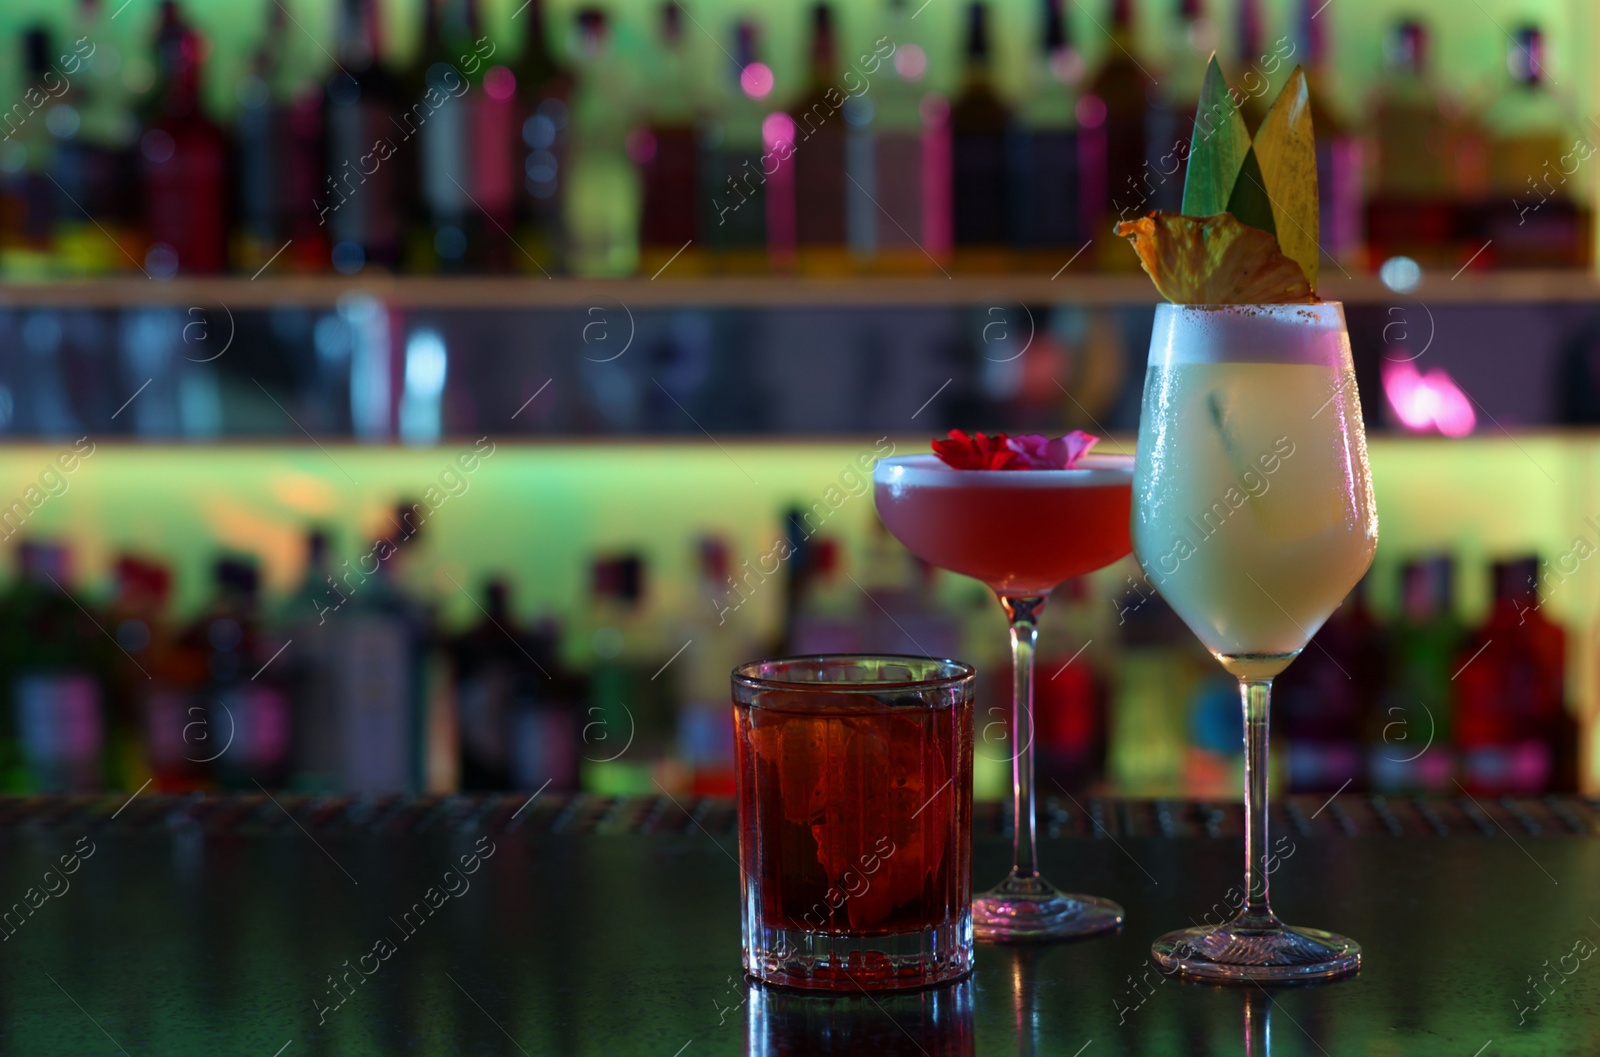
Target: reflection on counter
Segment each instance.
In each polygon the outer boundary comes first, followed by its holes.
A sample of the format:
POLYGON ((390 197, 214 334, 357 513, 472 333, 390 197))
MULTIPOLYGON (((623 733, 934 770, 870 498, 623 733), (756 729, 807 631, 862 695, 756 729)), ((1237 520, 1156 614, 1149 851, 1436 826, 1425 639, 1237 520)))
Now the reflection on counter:
POLYGON ((952 984, 906 992, 882 991, 834 994, 802 993, 746 982, 746 1057, 800 1057, 867 1054, 899 1057, 973 1057, 975 1052, 973 984, 970 978, 952 984))

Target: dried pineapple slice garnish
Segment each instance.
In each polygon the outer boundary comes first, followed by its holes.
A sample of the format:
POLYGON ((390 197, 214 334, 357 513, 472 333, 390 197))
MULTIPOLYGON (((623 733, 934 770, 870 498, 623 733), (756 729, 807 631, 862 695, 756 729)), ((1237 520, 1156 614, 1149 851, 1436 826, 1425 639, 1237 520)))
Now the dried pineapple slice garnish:
POLYGON ((1180 304, 1271 304, 1314 303, 1318 301, 1300 265, 1283 254, 1276 239, 1265 231, 1243 224, 1227 212, 1204 218, 1153 212, 1144 217, 1116 224, 1115 233, 1129 239, 1156 288, 1167 300, 1180 304))

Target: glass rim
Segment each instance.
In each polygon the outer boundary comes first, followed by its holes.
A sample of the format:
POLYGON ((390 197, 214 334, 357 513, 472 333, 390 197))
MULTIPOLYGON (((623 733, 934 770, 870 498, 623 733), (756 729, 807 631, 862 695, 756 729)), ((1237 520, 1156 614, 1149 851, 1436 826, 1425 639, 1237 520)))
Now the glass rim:
POLYGON ((1072 469, 983 470, 950 467, 931 452, 895 456, 879 459, 874 466, 874 484, 893 484, 890 471, 899 470, 904 483, 923 486, 958 485, 964 481, 975 483, 1022 488, 1043 486, 1058 487, 1065 484, 1086 485, 1120 483, 1121 478, 1131 476, 1136 466, 1136 454, 1131 452, 1092 451, 1083 455, 1072 469))
POLYGON ((1306 310, 1343 310, 1344 302, 1336 300, 1320 300, 1312 302, 1240 303, 1182 303, 1162 301, 1154 305, 1158 309, 1169 311, 1260 311, 1264 310, 1281 311, 1306 310))
MULTIPOLYGON (((889 690, 909 690, 924 691, 954 688, 975 680, 976 670, 974 666, 954 659, 895 653, 872 653, 854 654, 828 653, 808 655, 795 655, 744 662, 732 669, 732 678, 735 683, 756 690, 771 690, 857 694, 877 694, 889 690), (858 662, 866 661, 906 661, 930 663, 944 666, 948 674, 923 679, 850 682, 828 682, 812 680, 777 679, 754 675, 751 671, 767 665, 825 662, 858 662)), ((752 702, 750 707, 763 707, 752 702)))

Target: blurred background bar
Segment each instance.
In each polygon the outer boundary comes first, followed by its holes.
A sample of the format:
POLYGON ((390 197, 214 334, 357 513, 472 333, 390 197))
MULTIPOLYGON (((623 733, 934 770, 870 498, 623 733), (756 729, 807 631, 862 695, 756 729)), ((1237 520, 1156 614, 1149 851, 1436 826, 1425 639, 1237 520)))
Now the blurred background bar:
MULTIPOLYGON (((980 666, 982 717, 1007 698, 997 612, 981 586, 921 565, 879 528, 870 494, 872 461, 951 429, 1098 433, 1124 449, 1135 433, 1154 293, 1112 223, 1177 203, 1204 59, 1217 50, 1250 124, 1297 63, 1313 75, 1326 296, 1346 301, 1382 519, 1381 548, 1369 577, 1278 683, 1275 780, 1295 792, 1600 793, 1600 579, 1600 284, 1593 273, 1598 13, 1571 0, 1483 0, 1483 17, 1448 0, 1055 0, 584 4, 538 0, 14 0, 0 10, 0 550, 0 787, 7 791, 269 789, 338 794, 499 790, 728 794, 732 788, 728 669, 758 654, 886 650, 958 656, 980 666)), ((1038 748, 1044 786, 1108 796, 1228 797, 1238 786, 1240 728, 1234 690, 1159 598, 1139 591, 1133 559, 1058 591, 1041 624, 1038 748)), ((978 748, 978 796, 1006 795, 1010 752, 992 739, 978 748)))
POLYGON ((1342 278, 1378 274, 1404 292, 1424 276, 1517 269, 1588 269, 1593 261, 1593 187, 1596 11, 1569 0, 1497 0, 1465 19, 1454 0, 1008 0, 934 4, 881 0, 835 5, 785 0, 750 9, 728 2, 513 0, 13 0, 0 15, 0 184, 6 225, 0 265, 9 278, 210 275, 522 274, 686 279, 716 275, 1054 275, 1136 271, 1109 222, 1177 204, 1205 59, 1217 50, 1250 124, 1296 64, 1311 74, 1328 270, 1342 278))

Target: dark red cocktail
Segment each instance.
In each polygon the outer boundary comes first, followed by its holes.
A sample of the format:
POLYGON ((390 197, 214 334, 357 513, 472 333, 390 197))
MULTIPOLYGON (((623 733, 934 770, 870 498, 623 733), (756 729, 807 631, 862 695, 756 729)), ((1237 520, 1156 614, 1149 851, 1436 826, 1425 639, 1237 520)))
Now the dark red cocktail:
POLYGON ((825 989, 920 986, 958 977, 971 969, 970 865, 973 669, 955 662, 912 657, 816 657, 752 663, 735 670, 733 688, 737 737, 741 867, 745 898, 745 962, 747 971, 770 983, 825 989))

